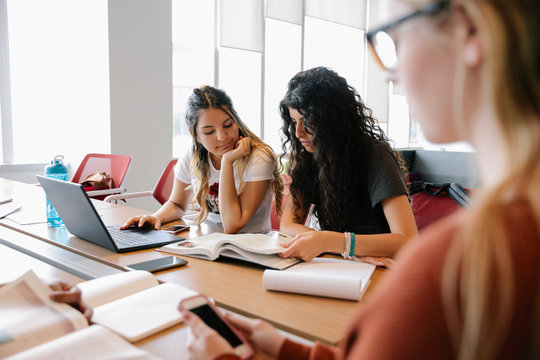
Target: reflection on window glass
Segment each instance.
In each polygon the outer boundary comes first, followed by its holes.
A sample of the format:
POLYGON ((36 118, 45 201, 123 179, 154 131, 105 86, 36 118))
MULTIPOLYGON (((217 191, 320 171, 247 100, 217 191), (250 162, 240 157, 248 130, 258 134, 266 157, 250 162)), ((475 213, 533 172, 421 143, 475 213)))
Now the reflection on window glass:
POLYGON ((64 154, 68 162, 80 158, 91 149, 96 152, 110 152, 108 41, 107 0, 7 0, 11 86, 14 163, 49 162, 56 154, 64 154))
POLYGON ((349 84, 356 88, 359 94, 363 97, 364 91, 365 43, 365 31, 363 30, 326 21, 310 17, 305 17, 304 54, 304 69, 309 69, 318 66, 323 66, 330 67, 347 80, 349 84), (344 44, 350 44, 345 47, 344 44))
POLYGON ((219 85, 231 98, 235 108, 239 116, 256 135, 261 135, 261 54, 256 52, 220 47, 220 52, 219 75, 220 73, 219 85))
POLYGON ((279 111, 279 103, 285 94, 288 82, 295 74, 301 70, 301 26, 277 20, 266 19, 265 60, 265 90, 264 99, 265 103, 264 120, 264 141, 273 147, 276 153, 282 153, 280 131, 282 123, 279 111))

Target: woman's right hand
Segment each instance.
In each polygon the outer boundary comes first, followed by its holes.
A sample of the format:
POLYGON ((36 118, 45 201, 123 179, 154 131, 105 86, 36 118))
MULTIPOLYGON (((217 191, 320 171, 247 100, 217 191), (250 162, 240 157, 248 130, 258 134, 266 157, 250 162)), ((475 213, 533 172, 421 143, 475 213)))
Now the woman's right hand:
POLYGON ((277 358, 285 339, 285 337, 276 330, 272 325, 265 321, 258 319, 254 319, 235 314, 228 312, 226 312, 224 316, 239 330, 244 334, 252 345, 256 354, 260 356, 256 358, 277 358))
POLYGON ((158 231, 161 226, 161 222, 160 220, 157 216, 151 215, 140 215, 131 218, 126 221, 120 228, 122 230, 126 229, 131 226, 143 227, 146 223, 147 224, 151 226, 158 231))
POLYGON ((54 291, 50 294, 50 298, 54 301, 61 303, 65 303, 71 306, 81 312, 86 318, 89 322, 91 320, 93 313, 93 309, 87 304, 82 300, 82 294, 80 289, 76 285, 70 284, 63 282, 53 282, 48 285, 54 291))

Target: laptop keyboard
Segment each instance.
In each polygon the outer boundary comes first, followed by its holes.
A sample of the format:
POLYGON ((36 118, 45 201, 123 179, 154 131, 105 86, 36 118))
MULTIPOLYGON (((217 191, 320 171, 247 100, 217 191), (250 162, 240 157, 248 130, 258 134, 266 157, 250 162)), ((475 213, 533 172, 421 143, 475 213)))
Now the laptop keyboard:
POLYGON ((107 228, 111 236, 119 248, 123 248, 135 246, 140 245, 145 245, 151 243, 155 243, 155 239, 150 239, 149 237, 137 232, 126 230, 121 230, 116 226, 114 227, 109 227, 107 228))

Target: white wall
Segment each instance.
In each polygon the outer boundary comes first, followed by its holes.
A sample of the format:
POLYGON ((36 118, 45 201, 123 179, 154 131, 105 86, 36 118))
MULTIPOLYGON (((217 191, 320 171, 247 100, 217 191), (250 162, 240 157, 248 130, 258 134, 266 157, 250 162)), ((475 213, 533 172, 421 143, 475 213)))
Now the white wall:
MULTIPOLYGON (((171 0, 109 0, 109 34, 111 141, 111 153, 128 154, 134 156, 124 183, 129 192, 135 191, 151 190, 163 170, 172 157, 172 51, 171 0)), ((127 205, 152 210, 160 206, 153 198, 144 200, 136 199, 130 201, 127 205)))

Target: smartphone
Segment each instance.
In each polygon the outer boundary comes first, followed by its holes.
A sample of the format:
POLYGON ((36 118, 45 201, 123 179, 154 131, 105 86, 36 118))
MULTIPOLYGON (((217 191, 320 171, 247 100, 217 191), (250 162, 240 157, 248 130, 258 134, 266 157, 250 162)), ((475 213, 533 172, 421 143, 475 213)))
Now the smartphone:
POLYGON ((191 227, 188 225, 170 225, 172 226, 167 226, 159 230, 163 230, 172 234, 177 234, 181 232, 189 229, 191 227))
POLYGON ((145 270, 151 272, 156 272, 168 269, 179 267, 187 264, 187 260, 173 256, 167 256, 161 258, 128 265, 126 265, 130 268, 136 270, 145 270))
POLYGON ((220 314, 214 304, 204 295, 197 295, 192 297, 182 300, 180 304, 180 308, 193 312, 198 316, 210 327, 217 331, 222 337, 226 339, 233 348, 236 355, 243 359, 247 359, 253 355, 253 349, 240 333, 224 318, 220 314))

